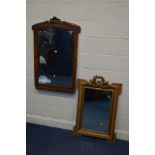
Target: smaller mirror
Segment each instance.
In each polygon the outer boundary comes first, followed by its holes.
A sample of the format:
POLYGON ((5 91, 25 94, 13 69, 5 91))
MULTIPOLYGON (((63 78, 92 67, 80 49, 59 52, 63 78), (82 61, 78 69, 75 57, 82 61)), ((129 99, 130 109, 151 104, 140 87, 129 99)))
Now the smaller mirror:
POLYGON ((122 84, 116 83, 109 85, 109 83, 105 81, 103 77, 99 76, 94 76, 94 78, 88 82, 88 81, 84 80, 80 80, 79 83, 79 96, 78 101, 77 116, 76 125, 74 129, 74 133, 78 135, 83 135, 101 138, 106 139, 110 141, 115 141, 115 135, 114 131, 115 121, 117 102, 118 96, 120 93, 122 88, 122 84))

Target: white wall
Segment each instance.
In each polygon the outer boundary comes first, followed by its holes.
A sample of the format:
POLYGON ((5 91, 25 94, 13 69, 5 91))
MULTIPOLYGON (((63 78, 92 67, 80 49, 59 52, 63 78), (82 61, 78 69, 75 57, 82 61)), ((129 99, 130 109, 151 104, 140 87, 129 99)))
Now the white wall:
POLYGON ((128 55, 128 23, 128 0, 27 0, 27 121, 30 122, 46 125, 68 129, 72 129, 75 124, 77 105, 77 99, 78 91, 74 94, 69 94, 37 90, 34 88, 33 47, 33 33, 31 26, 36 23, 48 20, 54 16, 56 16, 61 19, 67 21, 77 24, 81 26, 81 32, 79 36, 78 61, 77 72, 77 78, 91 79, 95 74, 102 75, 110 82, 118 82, 123 83, 123 91, 119 98, 116 122, 116 129, 117 137, 121 139, 129 139, 129 91, 128 55))

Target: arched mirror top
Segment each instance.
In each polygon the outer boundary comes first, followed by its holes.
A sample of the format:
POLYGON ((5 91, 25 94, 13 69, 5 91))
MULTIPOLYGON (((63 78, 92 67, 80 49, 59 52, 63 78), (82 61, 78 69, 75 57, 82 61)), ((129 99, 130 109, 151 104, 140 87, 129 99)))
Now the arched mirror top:
POLYGON ((42 22, 32 25, 32 29, 35 30, 39 30, 47 28, 59 28, 64 29, 62 28, 66 29, 70 29, 78 33, 81 31, 81 30, 80 26, 69 22, 63 21, 62 21, 58 18, 56 17, 54 17, 48 21, 42 22))

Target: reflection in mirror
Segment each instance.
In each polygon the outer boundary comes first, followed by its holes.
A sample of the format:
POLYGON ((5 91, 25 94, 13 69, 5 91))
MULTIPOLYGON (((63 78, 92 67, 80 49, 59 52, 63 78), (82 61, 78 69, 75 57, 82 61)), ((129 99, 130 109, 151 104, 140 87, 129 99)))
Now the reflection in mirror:
POLYGON ((82 125, 81 126, 83 129, 87 129, 92 130, 103 132, 108 132, 109 128, 110 112, 112 100, 112 91, 100 89, 85 88, 84 100, 83 107, 82 125))
POLYGON ((60 86, 71 87, 72 85, 72 67, 73 61, 74 33, 73 31, 67 29, 51 28, 47 28, 42 30, 38 31, 39 45, 39 83, 44 84, 52 84, 60 86))

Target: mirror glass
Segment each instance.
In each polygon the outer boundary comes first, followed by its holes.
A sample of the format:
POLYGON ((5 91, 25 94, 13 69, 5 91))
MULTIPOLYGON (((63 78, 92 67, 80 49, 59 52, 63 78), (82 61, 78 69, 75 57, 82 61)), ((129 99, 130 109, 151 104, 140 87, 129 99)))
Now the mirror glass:
POLYGON ((108 90, 91 88, 85 88, 84 98, 83 109, 83 113, 82 117, 81 128, 86 129, 98 131, 103 132, 107 132, 109 131, 110 113, 111 108, 112 104, 112 90, 108 90))
POLYGON ((51 28, 47 28, 40 31, 38 31, 39 51, 39 78, 38 82, 41 84, 52 84, 60 86, 69 87, 73 86, 72 85, 72 67, 73 61, 74 33, 73 31, 67 29, 51 28))

